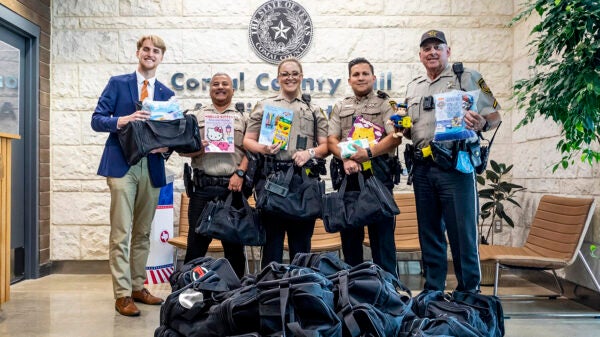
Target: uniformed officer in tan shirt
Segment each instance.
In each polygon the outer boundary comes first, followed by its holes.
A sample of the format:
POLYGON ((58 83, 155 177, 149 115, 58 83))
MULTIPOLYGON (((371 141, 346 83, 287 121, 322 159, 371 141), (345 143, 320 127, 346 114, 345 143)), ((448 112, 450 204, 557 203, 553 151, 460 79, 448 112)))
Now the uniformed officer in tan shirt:
POLYGON ((422 35, 419 56, 427 72, 408 83, 406 94, 409 114, 413 124, 411 129, 405 129, 404 136, 411 139, 417 150, 413 171, 413 183, 416 200, 420 242, 426 282, 424 288, 428 290, 444 290, 447 271, 446 231, 451 246, 454 268, 458 283, 456 291, 478 291, 480 279, 477 230, 478 202, 475 173, 464 173, 453 168, 445 170, 432 160, 423 149, 428 147, 434 138, 435 124, 435 109, 426 109, 424 97, 453 90, 471 91, 481 89, 477 102, 477 112, 468 111, 464 118, 467 130, 486 131, 500 124, 499 105, 480 74, 474 70, 465 68, 460 78, 448 63, 451 52, 443 32, 436 30, 429 30, 422 35))
MULTIPOLYGON (((241 192, 247 165, 247 158, 242 144, 247 122, 246 118, 242 113, 235 110, 232 103, 233 93, 232 81, 229 75, 224 73, 217 73, 211 78, 210 87, 210 95, 212 104, 199 110, 191 111, 197 118, 201 135, 203 139, 203 150, 196 153, 180 155, 191 157, 191 165, 194 170, 194 191, 190 196, 188 214, 189 223, 193 225, 197 224, 202 212, 208 203, 216 198, 223 200, 232 192, 241 192), (233 128, 235 149, 235 153, 206 152, 204 149, 210 144, 204 136, 205 132, 205 118, 206 114, 219 115, 228 115, 233 117, 233 128)), ((185 259, 186 263, 194 259, 205 255, 212 238, 196 233, 192 227, 188 234, 188 242, 185 259)), ((244 276, 245 262, 244 249, 243 245, 222 240, 224 254, 239 277, 244 276)))
MULTIPOLYGON (((339 142, 346 141, 353 124, 355 117, 360 116, 385 128, 385 133, 376 145, 372 145, 366 149, 358 148, 356 153, 347 159, 343 159, 344 171, 349 177, 347 189, 357 189, 357 173, 365 168, 370 167, 363 172, 368 176, 373 175, 392 191, 394 185, 386 160, 392 155, 401 142, 401 138, 395 138, 391 135, 395 132, 392 126, 385 122, 395 113, 385 95, 376 95, 372 89, 376 79, 372 64, 364 58, 356 58, 348 63, 349 76, 348 83, 352 88, 355 95, 344 99, 335 105, 330 116, 328 138, 329 151, 336 157, 341 158, 340 148, 337 146, 339 142)), ((367 224, 373 261, 387 271, 396 276, 396 251, 394 239, 395 222, 393 216, 367 224)), ((364 237, 364 227, 341 230, 342 246, 345 262, 353 266, 363 262, 363 255, 362 244, 364 237)))
MULTIPOLYGON (((286 170, 290 165, 303 166, 312 158, 324 158, 328 155, 327 144, 327 119, 320 108, 303 100, 301 96, 300 86, 303 78, 302 67, 298 60, 291 58, 283 60, 279 65, 277 78, 282 91, 279 95, 258 102, 251 113, 244 141, 244 147, 251 152, 275 157, 275 170, 286 170), (268 105, 285 108, 293 111, 293 116, 287 149, 282 150, 279 144, 266 145, 258 143, 264 109, 268 105), (306 149, 299 148, 298 139, 305 139, 306 149), (317 119, 317 135, 314 135, 314 121, 313 112, 317 119), (318 146, 313 147, 315 136, 318 146)), ((266 217, 263 212, 262 222, 266 231, 266 243, 263 249, 262 267, 273 261, 282 263, 284 237, 287 231, 289 251, 291 261, 296 253, 301 252, 305 253, 310 252, 310 242, 314 228, 314 221, 307 222, 291 221, 269 213, 266 217)), ((257 194, 264 187, 265 176, 261 176, 256 185, 257 194)))

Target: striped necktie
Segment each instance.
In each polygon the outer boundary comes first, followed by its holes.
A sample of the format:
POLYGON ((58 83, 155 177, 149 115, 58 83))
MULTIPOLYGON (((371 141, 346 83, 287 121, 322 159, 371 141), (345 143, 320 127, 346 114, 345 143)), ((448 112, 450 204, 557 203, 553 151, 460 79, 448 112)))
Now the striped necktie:
POLYGON ((144 80, 143 85, 141 90, 140 101, 144 102, 144 99, 148 97, 148 80, 144 80))

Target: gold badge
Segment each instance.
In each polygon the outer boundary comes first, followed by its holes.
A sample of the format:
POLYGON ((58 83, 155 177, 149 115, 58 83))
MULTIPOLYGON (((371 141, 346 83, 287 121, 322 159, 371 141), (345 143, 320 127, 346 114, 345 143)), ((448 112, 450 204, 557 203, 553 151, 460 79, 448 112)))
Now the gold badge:
POLYGON ((436 37, 437 33, 437 31, 433 30, 432 30, 427 33, 427 34, 432 37, 436 37))

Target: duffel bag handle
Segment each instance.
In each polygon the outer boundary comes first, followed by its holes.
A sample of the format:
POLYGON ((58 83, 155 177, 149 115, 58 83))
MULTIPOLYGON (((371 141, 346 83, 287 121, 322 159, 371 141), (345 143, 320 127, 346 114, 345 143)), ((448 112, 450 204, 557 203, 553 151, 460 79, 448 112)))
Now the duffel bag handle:
MULTIPOLYGON (((357 172, 357 178, 359 186, 359 191, 365 190, 364 189, 365 185, 365 181, 364 176, 362 172, 357 172)), ((346 189, 347 185, 348 175, 344 175, 344 179, 343 177, 339 190, 338 188, 338 193, 339 193, 344 196, 346 189)))
POLYGON ((365 181, 364 176, 361 170, 357 173, 358 175, 358 181, 359 183, 360 191, 363 191, 365 187, 365 181))
POLYGON ((184 117, 179 119, 166 121, 154 120, 149 120, 145 121, 154 134, 162 138, 171 139, 176 138, 184 134, 186 127, 187 120, 184 117), (177 128, 177 133, 172 135, 171 131, 177 128))

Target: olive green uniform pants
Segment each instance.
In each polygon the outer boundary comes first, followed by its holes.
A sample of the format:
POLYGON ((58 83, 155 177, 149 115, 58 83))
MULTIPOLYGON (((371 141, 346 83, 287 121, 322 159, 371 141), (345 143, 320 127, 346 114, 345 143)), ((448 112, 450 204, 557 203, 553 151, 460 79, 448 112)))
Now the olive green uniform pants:
POLYGON ((147 275, 145 269, 149 252, 150 243, 149 239, 152 222, 158 202, 160 190, 152 185, 148 170, 147 159, 143 158, 140 162, 130 168, 122 178, 107 177, 107 182, 111 195, 110 218, 111 228, 109 242, 109 264, 112 276, 113 288, 115 299, 125 296, 130 296, 132 291, 142 290, 147 275))

